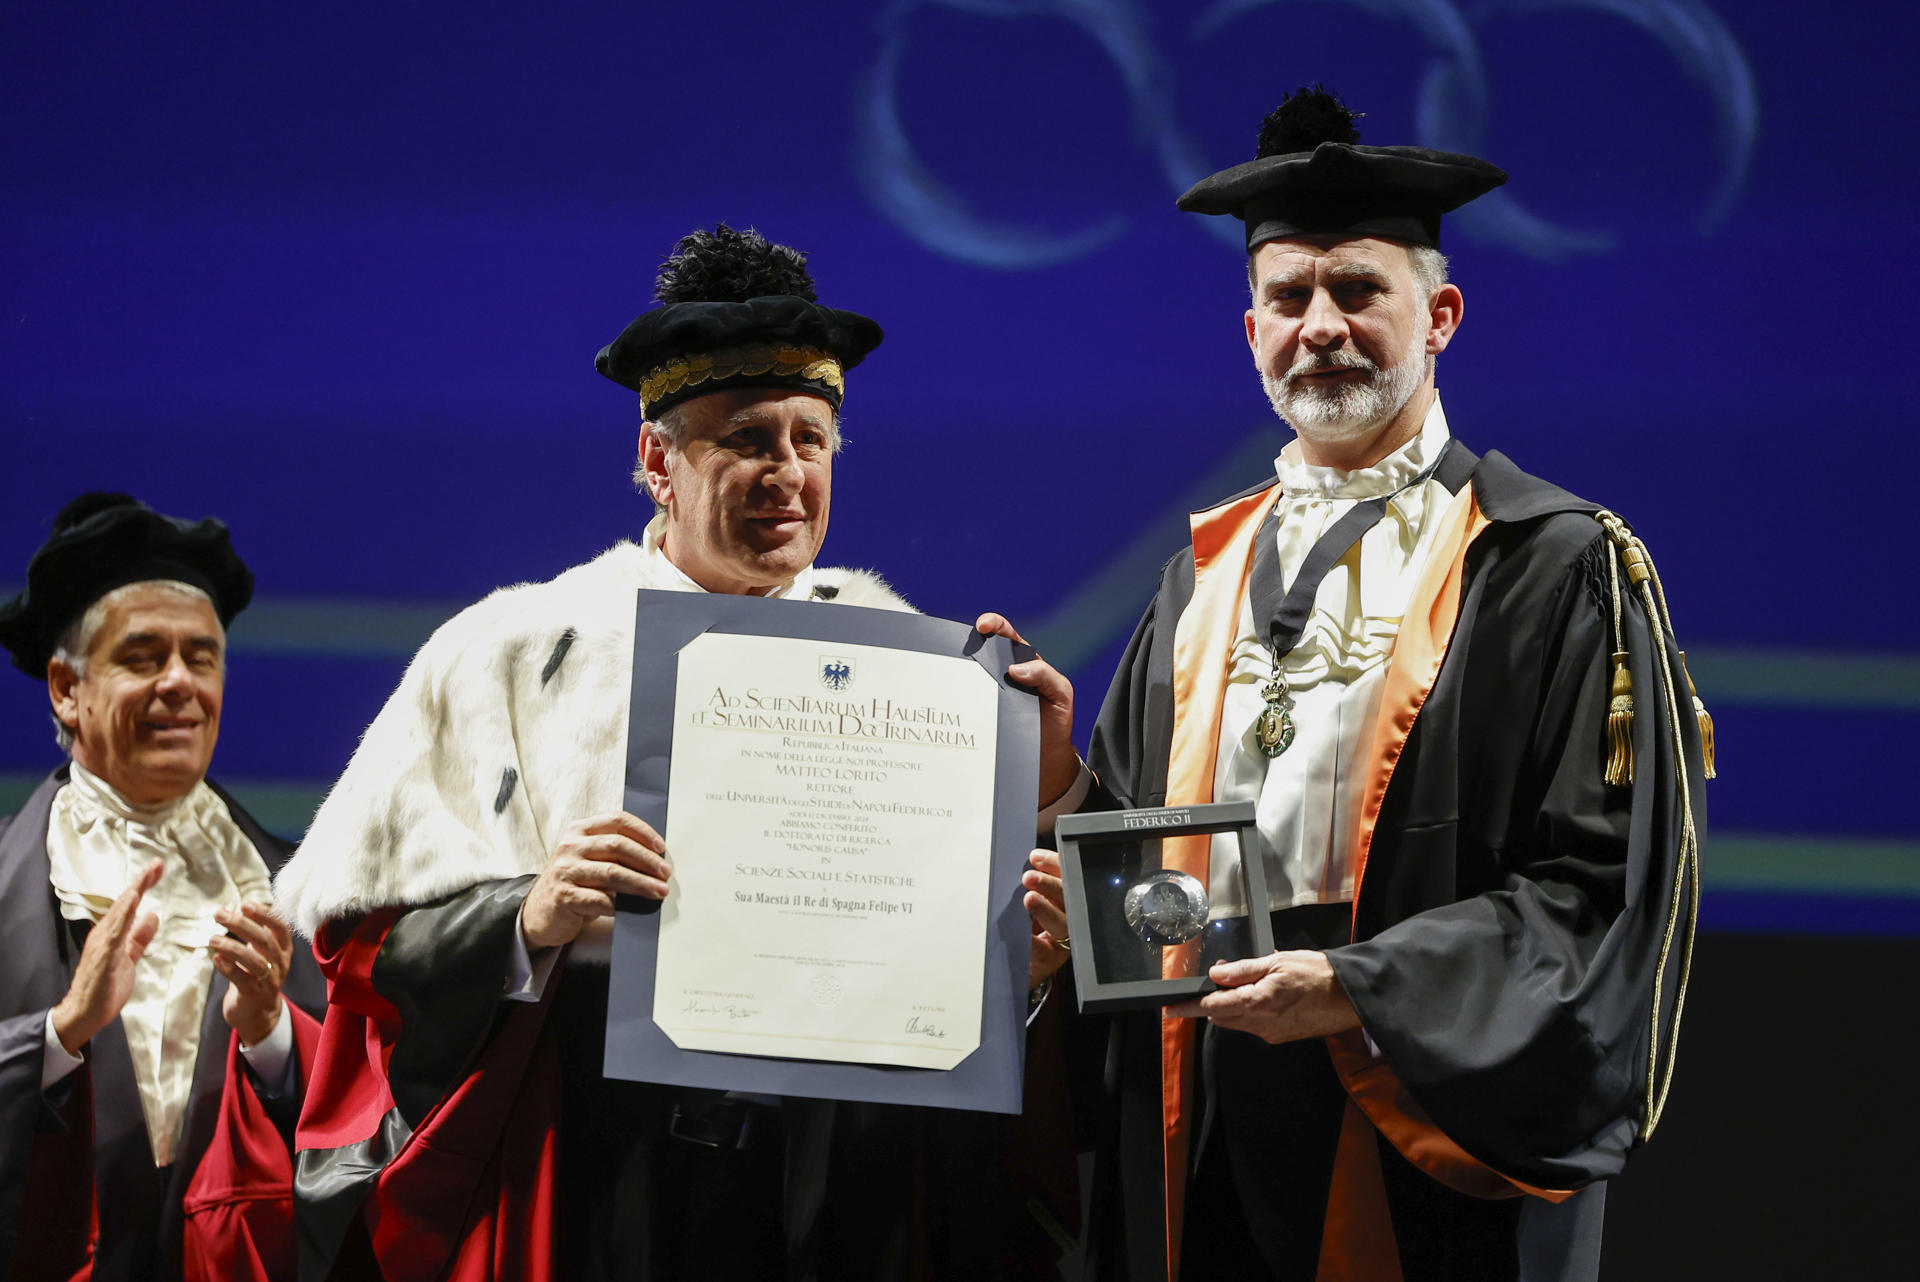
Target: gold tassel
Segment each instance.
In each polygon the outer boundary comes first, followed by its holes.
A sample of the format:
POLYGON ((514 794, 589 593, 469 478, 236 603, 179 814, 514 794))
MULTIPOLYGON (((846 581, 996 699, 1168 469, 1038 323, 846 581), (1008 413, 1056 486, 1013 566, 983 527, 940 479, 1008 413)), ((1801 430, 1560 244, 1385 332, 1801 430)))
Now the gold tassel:
POLYGON ((1627 666, 1627 652, 1618 651, 1613 654, 1614 670, 1607 726, 1609 751, 1604 780, 1609 786, 1625 786, 1632 783, 1634 766, 1632 736, 1633 703, 1631 678, 1627 666))
POLYGON ((1692 701, 1701 743, 1704 767, 1704 777, 1710 780, 1716 778, 1714 729, 1712 717, 1699 696, 1686 664, 1685 652, 1681 651, 1680 655, 1683 672, 1686 673, 1689 690, 1692 701))

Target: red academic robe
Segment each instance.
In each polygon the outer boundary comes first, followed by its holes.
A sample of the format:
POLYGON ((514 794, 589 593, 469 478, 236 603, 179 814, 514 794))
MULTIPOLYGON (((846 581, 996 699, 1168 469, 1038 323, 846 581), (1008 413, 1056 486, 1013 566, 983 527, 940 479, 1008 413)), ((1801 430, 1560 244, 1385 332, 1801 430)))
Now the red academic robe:
POLYGON ((329 984, 330 1007, 297 1136, 304 1196, 300 1212, 301 1277, 320 1279, 370 1247, 387 1282, 448 1278, 457 1282, 544 1282, 553 1276, 557 1066, 554 1047, 539 1037, 551 1003, 500 1003, 497 977, 507 973, 507 933, 529 878, 487 886, 411 912, 393 908, 327 927, 314 949, 329 984), (375 983, 382 956, 411 981, 396 988, 375 983))
MULTIPOLYGON (((331 1003, 298 1134, 302 1278, 349 1277, 374 1258, 388 1282, 539 1282, 557 1276, 630 1277, 1051 1277, 1059 1246, 1029 1208, 1036 1197, 1052 1204, 1051 1220, 1072 1224, 1072 1174, 1058 1081, 1040 1082, 1032 1065, 1053 1059, 1052 1044, 1036 1044, 1028 1075, 1029 1117, 1020 1121, 938 1110, 787 1099, 774 1106, 787 1143, 772 1152, 773 1181, 741 1185, 740 1167, 667 1134, 666 1119, 685 1091, 600 1079, 605 971, 559 966, 537 1004, 499 1000, 520 906, 530 877, 483 884, 411 910, 383 910, 327 926, 314 949, 331 984, 331 1003)), ((1042 1022, 1030 1035, 1045 1040, 1058 1032, 1042 1022)))

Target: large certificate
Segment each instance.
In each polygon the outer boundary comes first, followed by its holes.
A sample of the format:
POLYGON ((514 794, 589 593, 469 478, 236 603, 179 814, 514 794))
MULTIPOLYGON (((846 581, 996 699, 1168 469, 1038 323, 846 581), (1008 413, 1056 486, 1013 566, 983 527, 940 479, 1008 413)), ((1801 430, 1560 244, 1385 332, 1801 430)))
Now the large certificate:
POLYGON ((678 664, 668 805, 675 870, 659 929, 652 1019, 682 1049, 951 1069, 977 1047, 984 967, 999 688, 970 658, 797 638, 707 633, 682 648, 678 664))
POLYGON ((662 831, 675 869, 665 905, 623 900, 615 921, 605 1071, 609 1076, 728 1090, 1019 1111, 1029 927, 1018 882, 1032 841, 1038 742, 1036 700, 1003 679, 1014 648, 960 623, 887 611, 694 593, 639 592, 626 807, 662 831))

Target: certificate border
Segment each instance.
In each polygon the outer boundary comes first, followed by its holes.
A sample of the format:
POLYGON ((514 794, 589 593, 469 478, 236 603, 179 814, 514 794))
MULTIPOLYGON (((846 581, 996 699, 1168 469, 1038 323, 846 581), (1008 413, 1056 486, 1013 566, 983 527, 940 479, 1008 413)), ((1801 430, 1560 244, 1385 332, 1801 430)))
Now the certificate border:
POLYGON ((1039 759, 1038 704, 1032 693, 1005 680, 1005 669, 1033 652, 955 621, 896 611, 720 594, 638 590, 624 807, 672 840, 667 802, 679 651, 701 634, 718 632, 878 646, 973 659, 996 682, 999 698, 986 966, 980 1046, 949 1070, 766 1057, 681 1049, 651 1019, 659 926, 658 902, 622 896, 615 919, 603 1073, 611 1078, 766 1094, 895 1103, 1008 1113, 1021 1111, 1030 927, 1019 883, 1033 844, 1039 759))

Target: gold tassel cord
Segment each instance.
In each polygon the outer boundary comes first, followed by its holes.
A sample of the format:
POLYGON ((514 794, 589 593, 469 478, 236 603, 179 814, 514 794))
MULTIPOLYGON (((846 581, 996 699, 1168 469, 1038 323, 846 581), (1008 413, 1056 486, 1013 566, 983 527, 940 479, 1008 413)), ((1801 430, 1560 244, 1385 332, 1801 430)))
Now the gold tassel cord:
POLYGON ((1714 727, 1712 717, 1700 697, 1691 677, 1686 662, 1685 651, 1680 651, 1681 668, 1686 677, 1702 749, 1704 778, 1711 780, 1716 778, 1714 727))
MULTIPOLYGON (((1685 652, 1679 651, 1681 672, 1685 676, 1701 742, 1704 778, 1711 780, 1717 777, 1715 762, 1714 729, 1712 718, 1699 695, 1687 668, 1685 652)), ((1662 580, 1649 554, 1645 554, 1644 543, 1640 546, 1659 607, 1659 617, 1668 637, 1674 638, 1677 648, 1677 634, 1673 626, 1662 580)))
MULTIPOLYGON (((1648 1087, 1650 1094, 1647 1117, 1640 1139, 1650 1141, 1663 1113, 1677 1059, 1678 1040, 1696 935, 1700 885, 1698 836, 1694 818, 1680 719, 1677 684, 1665 645, 1660 647, 1658 671, 1667 699, 1667 727, 1670 737, 1675 781, 1683 812, 1680 848, 1670 892, 1670 905, 1654 976, 1648 1055, 1648 1087), (1684 937, 1681 945, 1680 974, 1674 996, 1672 1033, 1663 1072, 1659 1062, 1660 1007, 1665 974, 1679 919, 1683 895, 1688 906, 1684 937)), ((1651 587, 1644 580, 1638 585, 1651 623, 1660 617, 1651 587)))
MULTIPOLYGON (((1696 933, 1700 890, 1699 847, 1692 806, 1673 668, 1663 644, 1660 672, 1667 692, 1674 773, 1684 812, 1680 857, 1672 889, 1672 900, 1655 979, 1649 1054, 1649 1088, 1653 1083, 1652 1069, 1658 1052, 1659 1002, 1661 984, 1680 906, 1680 896, 1684 880, 1689 906, 1672 1022, 1673 1031, 1663 1078, 1650 1102, 1643 1140, 1650 1139, 1662 1115, 1672 1079, 1696 933)), ((1701 735, 1704 777, 1714 778, 1711 719, 1694 687, 1675 636, 1663 584, 1643 544, 1635 539, 1651 583, 1639 583, 1651 621, 1656 617, 1678 658, 1681 675, 1685 678, 1701 735)))
MULTIPOLYGON (((1633 705, 1631 675, 1627 667, 1619 577, 1619 558, 1609 554, 1608 561, 1614 643, 1613 659, 1614 668, 1607 724, 1609 750, 1604 773, 1605 782, 1610 786, 1625 787, 1633 780, 1633 757, 1632 734, 1633 705)), ((1623 524, 1609 513, 1601 513, 1602 522, 1611 538, 1617 543, 1628 537, 1623 524)))
POLYGON ((1696 694, 1693 699, 1697 727, 1702 746, 1704 772, 1704 779, 1711 780, 1718 778, 1715 763, 1714 727, 1711 715, 1696 694))
MULTIPOLYGON (((1656 669, 1666 700, 1666 730, 1670 740, 1674 781, 1681 805, 1681 833, 1658 960, 1654 973, 1647 1060, 1647 1111, 1640 1138, 1650 1141, 1662 1116, 1672 1080, 1696 934, 1700 890, 1699 845, 1690 790, 1675 671, 1677 644, 1670 650, 1664 642, 1673 636, 1663 588, 1644 545, 1615 514, 1604 511, 1595 514, 1620 553, 1609 557, 1615 637, 1613 698, 1610 704, 1607 783, 1618 784, 1632 779, 1631 721, 1632 715, 1631 681, 1627 671, 1618 568, 1624 563, 1632 588, 1637 590, 1656 640, 1656 669), (1672 1032, 1663 1066, 1661 1062, 1661 1002, 1666 972, 1677 934, 1680 938, 1680 972, 1674 996, 1672 1032), (1683 902, 1687 905, 1685 931, 1679 930, 1683 902), (1616 733, 1627 737, 1623 754, 1616 733)), ((1711 722, 1693 687, 1682 656, 1677 663, 1701 724, 1703 754, 1711 751, 1711 722)))

